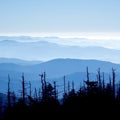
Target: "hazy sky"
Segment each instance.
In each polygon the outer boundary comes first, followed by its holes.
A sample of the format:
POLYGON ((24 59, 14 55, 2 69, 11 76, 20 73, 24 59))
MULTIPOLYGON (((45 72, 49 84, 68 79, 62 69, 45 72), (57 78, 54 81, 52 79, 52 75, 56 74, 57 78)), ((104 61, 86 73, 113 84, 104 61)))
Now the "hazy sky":
POLYGON ((119 33, 120 31, 120 0, 0 0, 0 34, 17 33, 67 33, 97 33, 119 33))

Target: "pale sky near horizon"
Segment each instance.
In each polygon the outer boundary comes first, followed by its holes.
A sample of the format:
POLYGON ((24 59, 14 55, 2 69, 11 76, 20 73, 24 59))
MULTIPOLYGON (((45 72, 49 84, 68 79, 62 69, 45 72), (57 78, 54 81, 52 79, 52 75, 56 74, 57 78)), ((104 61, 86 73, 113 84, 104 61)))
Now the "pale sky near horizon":
POLYGON ((0 34, 27 34, 27 36, 30 32, 30 34, 49 33, 60 33, 64 34, 67 33, 67 34, 75 36, 75 35, 70 33, 74 33, 77 35, 76 36, 80 34, 82 36, 84 32, 84 36, 89 34, 93 36, 98 35, 98 37, 102 36, 106 36, 111 38, 114 39, 114 37, 119 39, 120 37, 120 0, 0 0, 0 34))

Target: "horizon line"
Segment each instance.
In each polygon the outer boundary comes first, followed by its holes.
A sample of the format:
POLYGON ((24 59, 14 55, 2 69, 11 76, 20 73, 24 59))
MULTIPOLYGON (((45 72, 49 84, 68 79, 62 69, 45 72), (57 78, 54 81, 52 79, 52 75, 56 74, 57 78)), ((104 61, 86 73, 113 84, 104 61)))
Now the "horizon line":
POLYGON ((15 37, 13 36, 17 37, 22 36, 37 37, 41 37, 39 38, 44 37, 51 37, 55 38, 53 37, 58 38, 56 37, 61 38, 68 39, 73 38, 77 38, 81 39, 80 38, 88 39, 92 39, 107 40, 120 40, 120 32, 41 32, 37 33, 0 33, 0 36, 2 36, 15 37))

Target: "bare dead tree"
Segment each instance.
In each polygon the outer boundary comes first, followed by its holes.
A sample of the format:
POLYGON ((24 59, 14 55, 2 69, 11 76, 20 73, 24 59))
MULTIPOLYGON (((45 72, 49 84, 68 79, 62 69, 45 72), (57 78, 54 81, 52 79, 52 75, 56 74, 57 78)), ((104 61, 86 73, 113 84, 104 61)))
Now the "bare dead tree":
POLYGON ((103 73, 103 80, 102 85, 103 91, 105 88, 105 82, 104 75, 104 71, 103 73))
POLYGON ((98 69, 98 80, 99 90, 102 90, 102 85, 101 76, 101 72, 99 67, 98 69))
POLYGON ((112 68, 112 83, 113 93, 113 97, 115 97, 115 69, 112 68))
POLYGON ((22 96, 23 104, 25 104, 25 84, 24 73, 22 73, 22 96))
POLYGON ((72 81, 72 90, 74 90, 74 81, 72 81))
POLYGON ((31 86, 31 82, 29 80, 29 96, 32 97, 32 93, 31 86))
POLYGON ((88 67, 86 68, 87 78, 87 82, 89 82, 89 74, 88 67))
POLYGON ((63 77, 64 83, 64 95, 66 92, 66 77, 65 76, 63 77))
POLYGON ((44 75, 43 74, 39 74, 40 78, 41 78, 42 90, 42 100, 44 96, 44 82, 43 77, 44 75))
POLYGON ((58 98, 57 94, 56 81, 54 81, 54 98, 57 99, 58 98))
POLYGON ((8 74, 8 90, 7 94, 8 102, 8 108, 12 107, 11 106, 11 100, 10 96, 11 98, 10 87, 10 76, 8 74))

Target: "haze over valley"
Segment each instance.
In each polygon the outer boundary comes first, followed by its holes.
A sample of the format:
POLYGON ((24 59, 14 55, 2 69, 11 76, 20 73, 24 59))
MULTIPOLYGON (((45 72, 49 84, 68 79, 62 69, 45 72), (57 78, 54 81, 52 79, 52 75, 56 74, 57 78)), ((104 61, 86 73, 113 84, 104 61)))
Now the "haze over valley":
POLYGON ((118 42, 120 41, 116 40, 115 42, 111 40, 111 41, 108 42, 108 40, 96 40, 77 38, 68 38, 48 37, 38 37, 20 36, 1 36, 0 39, 0 57, 3 58, 15 58, 24 60, 37 61, 46 61, 58 58, 66 58, 85 59, 94 59, 99 60, 108 61, 116 63, 120 63, 120 55, 119 57, 120 51, 118 42), (72 46, 71 44, 72 42, 72 46))

